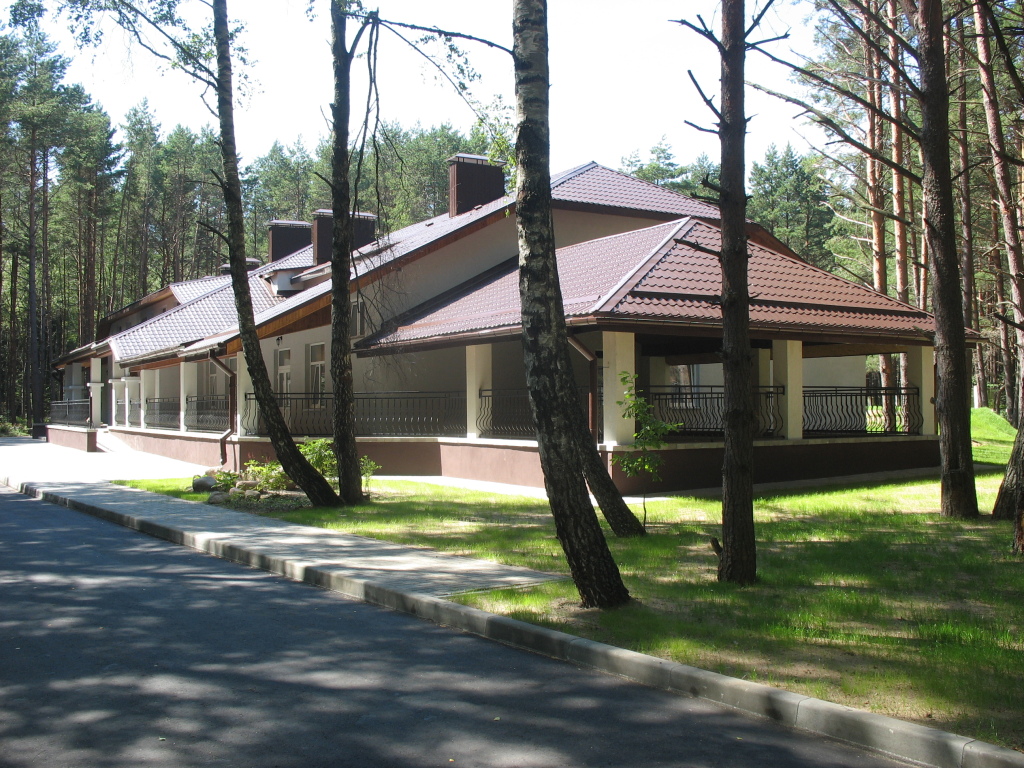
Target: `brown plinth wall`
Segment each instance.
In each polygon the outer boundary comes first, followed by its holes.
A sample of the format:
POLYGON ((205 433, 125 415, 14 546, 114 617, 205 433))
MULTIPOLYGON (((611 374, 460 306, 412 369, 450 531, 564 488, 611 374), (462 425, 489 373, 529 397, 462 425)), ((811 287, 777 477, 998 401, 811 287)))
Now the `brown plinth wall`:
POLYGON ((47 442, 58 445, 88 452, 97 452, 97 436, 95 430, 83 428, 64 427, 64 426, 46 424, 46 436, 47 442))
MULTIPOLYGON (((939 468, 939 438, 900 438, 815 440, 757 444, 755 448, 754 479, 756 483, 778 482, 925 468, 939 468)), ((357 449, 380 465, 379 475, 439 476, 544 487, 537 447, 438 440, 402 441, 359 438, 357 449)), ((622 493, 683 491, 721 486, 722 446, 704 445, 667 449, 660 452, 664 460, 660 482, 626 477, 617 466, 611 465, 612 478, 622 493)), ((111 430, 131 448, 207 466, 220 466, 220 447, 215 438, 177 433, 158 434, 111 430)), ((266 461, 276 458, 268 441, 227 442, 227 468, 237 471, 250 459, 266 461)), ((51 442, 87 450, 95 450, 95 432, 50 428, 51 442), (80 443, 88 434, 92 434, 92 449, 86 448, 80 443)), ((609 463, 609 453, 602 450, 602 457, 609 463)))
MULTIPOLYGON (((755 447, 754 482, 761 483, 843 476, 908 469, 939 468, 938 438, 886 438, 877 440, 865 439, 762 444, 755 447)), ((430 442, 377 442, 370 439, 359 439, 359 450, 381 466, 380 475, 434 475, 544 487, 537 448, 485 444, 430 442)), ((613 480, 623 493, 660 492, 713 488, 720 485, 723 450, 721 446, 696 446, 663 450, 662 482, 626 477, 616 465, 611 467, 613 480)), ((609 461, 609 452, 602 451, 603 460, 609 461)))
MULTIPOLYGON (((111 429, 114 434, 127 445, 133 449, 210 467, 221 467, 220 442, 212 437, 169 432, 164 434, 111 429)), ((226 445, 227 460, 225 468, 234 471, 239 471, 248 460, 255 459, 266 462, 276 458, 271 445, 265 442, 236 442, 228 441, 226 445)))

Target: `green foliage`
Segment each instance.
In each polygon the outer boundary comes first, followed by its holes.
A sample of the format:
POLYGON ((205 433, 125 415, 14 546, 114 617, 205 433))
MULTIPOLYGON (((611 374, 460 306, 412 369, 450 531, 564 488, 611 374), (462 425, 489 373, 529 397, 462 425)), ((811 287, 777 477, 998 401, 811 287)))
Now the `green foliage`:
POLYGON ((370 482, 373 476, 382 467, 367 456, 364 455, 359 458, 360 473, 363 480, 363 488, 364 492, 368 491, 370 486, 370 482))
POLYGON ((772 144, 768 149, 762 163, 753 163, 750 175, 750 199, 747 211, 748 218, 765 227, 800 256, 819 267, 830 270, 834 267, 834 256, 828 245, 833 233, 831 224, 835 216, 827 204, 828 200, 818 167, 818 159, 812 156, 798 156, 789 144, 781 153, 772 144))
POLYGON ((637 375, 626 372, 620 372, 620 381, 625 387, 624 399, 616 402, 623 410, 623 418, 635 420, 637 429, 634 434, 633 451, 629 453, 618 453, 613 455, 612 461, 630 478, 645 474, 656 480, 660 480, 660 469, 664 461, 656 451, 664 446, 666 436, 680 425, 667 423, 657 417, 651 404, 642 396, 636 392, 637 375))
POLYGON ((1016 431, 1003 417, 988 408, 973 408, 971 414, 971 433, 973 446, 972 451, 975 462, 992 464, 1004 466, 1008 463, 1016 431))
POLYGON ((225 492, 236 485, 240 477, 239 473, 234 472, 227 470, 218 470, 215 475, 216 484, 215 489, 225 492))
POLYGON ((706 154, 701 154, 691 165, 680 165, 675 162, 671 147, 663 136, 658 144, 651 148, 647 163, 641 162, 639 152, 635 151, 630 155, 622 159, 621 171, 630 175, 686 195, 697 196, 713 194, 703 183, 705 178, 716 184, 719 176, 719 165, 711 160, 706 154))
POLYGON ((0 419, 0 437, 21 436, 25 436, 29 434, 28 430, 22 425, 17 423, 13 423, 1 418, 0 419))
POLYGON ((299 445, 299 450, 316 471, 326 478, 336 478, 338 474, 338 466, 332 440, 325 438, 307 442, 299 445))
POLYGON ((287 489, 291 482, 278 461, 264 463, 254 459, 246 463, 244 475, 247 479, 257 482, 257 489, 261 491, 282 490, 287 489))

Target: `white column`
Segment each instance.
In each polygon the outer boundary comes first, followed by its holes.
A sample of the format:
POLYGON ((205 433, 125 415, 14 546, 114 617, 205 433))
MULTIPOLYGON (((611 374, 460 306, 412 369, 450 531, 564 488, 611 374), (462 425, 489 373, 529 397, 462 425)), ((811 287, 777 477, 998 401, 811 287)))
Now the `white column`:
POLYGON ((146 425, 147 405, 147 398, 155 396, 153 392, 157 371, 150 369, 142 369, 139 374, 140 378, 140 398, 141 420, 141 425, 144 429, 146 425))
POLYGON ((479 438, 480 430, 477 423, 480 413, 480 390, 491 389, 493 384, 493 349, 491 344, 482 344, 466 346, 466 400, 467 438, 479 438))
POLYGON ((921 435, 936 435, 935 392, 934 349, 930 346, 910 346, 907 352, 908 385, 919 389, 920 403, 922 419, 921 435))
POLYGON ((187 410, 187 397, 198 395, 198 374, 199 364, 195 362, 182 361, 180 375, 180 431, 186 431, 185 418, 185 414, 187 410))
MULTIPOLYGON (((242 423, 247 405, 245 395, 252 390, 251 380, 243 353, 238 351, 236 358, 236 421, 235 430, 237 435, 243 435, 242 423)), ((327 364, 329 373, 329 343, 324 357, 328 357, 327 364)), ((332 386, 328 381, 328 387, 332 386)))
POLYGON ((625 419, 622 415, 622 407, 617 404, 624 399, 624 388, 620 379, 622 373, 635 374, 635 336, 629 333, 602 332, 603 363, 603 408, 604 444, 633 444, 635 425, 634 421, 625 419))
POLYGON ((770 386, 772 382, 771 369, 771 362, 772 350, 769 349, 755 348, 756 358, 756 386, 770 386))
POLYGON ((91 398, 91 414, 92 426, 97 427, 102 422, 102 402, 104 394, 103 383, 101 378, 102 368, 102 359, 92 359, 90 363, 89 374, 88 391, 91 398))
POLYGON ((672 384, 671 377, 672 368, 666 362, 665 357, 650 357, 649 360, 649 381, 651 386, 667 386, 672 384))
POLYGON ((802 342, 798 341, 782 340, 773 342, 772 350, 773 366, 773 384, 785 387, 781 402, 782 423, 781 436, 787 439, 801 439, 803 435, 803 369, 802 342))

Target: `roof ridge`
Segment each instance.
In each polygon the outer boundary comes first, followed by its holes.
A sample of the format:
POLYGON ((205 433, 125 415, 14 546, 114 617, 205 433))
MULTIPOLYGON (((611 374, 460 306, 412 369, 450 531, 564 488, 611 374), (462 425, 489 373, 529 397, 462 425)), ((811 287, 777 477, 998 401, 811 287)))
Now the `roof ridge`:
MULTIPOLYGON (((684 226, 693 225, 694 221, 692 217, 688 216, 674 222, 670 222, 666 224, 676 224, 670 230, 667 236, 661 240, 657 246, 646 253, 635 266, 631 269, 604 295, 593 305, 591 312, 597 312, 602 310, 609 301, 623 289, 654 256, 660 253, 667 243, 673 239, 681 231, 684 226)), ((624 234, 634 234, 645 230, 633 230, 624 234)))
POLYGON ((579 166, 571 168, 558 174, 551 179, 551 184, 552 190, 558 186, 596 167, 605 167, 592 160, 579 166))

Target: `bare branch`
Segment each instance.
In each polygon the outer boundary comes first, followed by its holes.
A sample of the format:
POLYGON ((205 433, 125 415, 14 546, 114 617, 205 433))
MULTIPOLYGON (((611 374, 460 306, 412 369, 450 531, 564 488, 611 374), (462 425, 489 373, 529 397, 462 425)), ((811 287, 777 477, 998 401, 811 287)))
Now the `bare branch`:
POLYGON ((725 50, 721 43, 710 28, 706 24, 699 14, 697 17, 701 24, 701 28, 684 19, 675 20, 675 22, 685 27, 690 29, 714 44, 718 50, 720 56, 725 54, 725 50))
MULTIPOLYGON (((879 161, 891 169, 900 173, 917 184, 921 184, 921 177, 904 166, 894 162, 883 153, 872 149, 862 142, 853 137, 833 119, 816 108, 802 101, 790 96, 779 93, 755 83, 749 83, 750 86, 775 97, 801 107, 814 117, 818 122, 832 131, 844 141, 868 156, 879 161)), ((912 134, 916 138, 916 134, 912 134)))
POLYGON ((710 109, 717 119, 721 120, 722 118, 721 112, 715 106, 712 99, 706 95, 691 70, 686 71, 690 79, 706 106, 710 109))
POLYGON ((489 40, 464 33, 443 30, 437 27, 429 27, 379 18, 376 11, 367 13, 350 12, 344 14, 352 18, 368 19, 372 17, 378 20, 380 24, 386 27, 396 27, 429 33, 445 38, 453 38, 476 42, 512 55, 512 50, 489 40))

